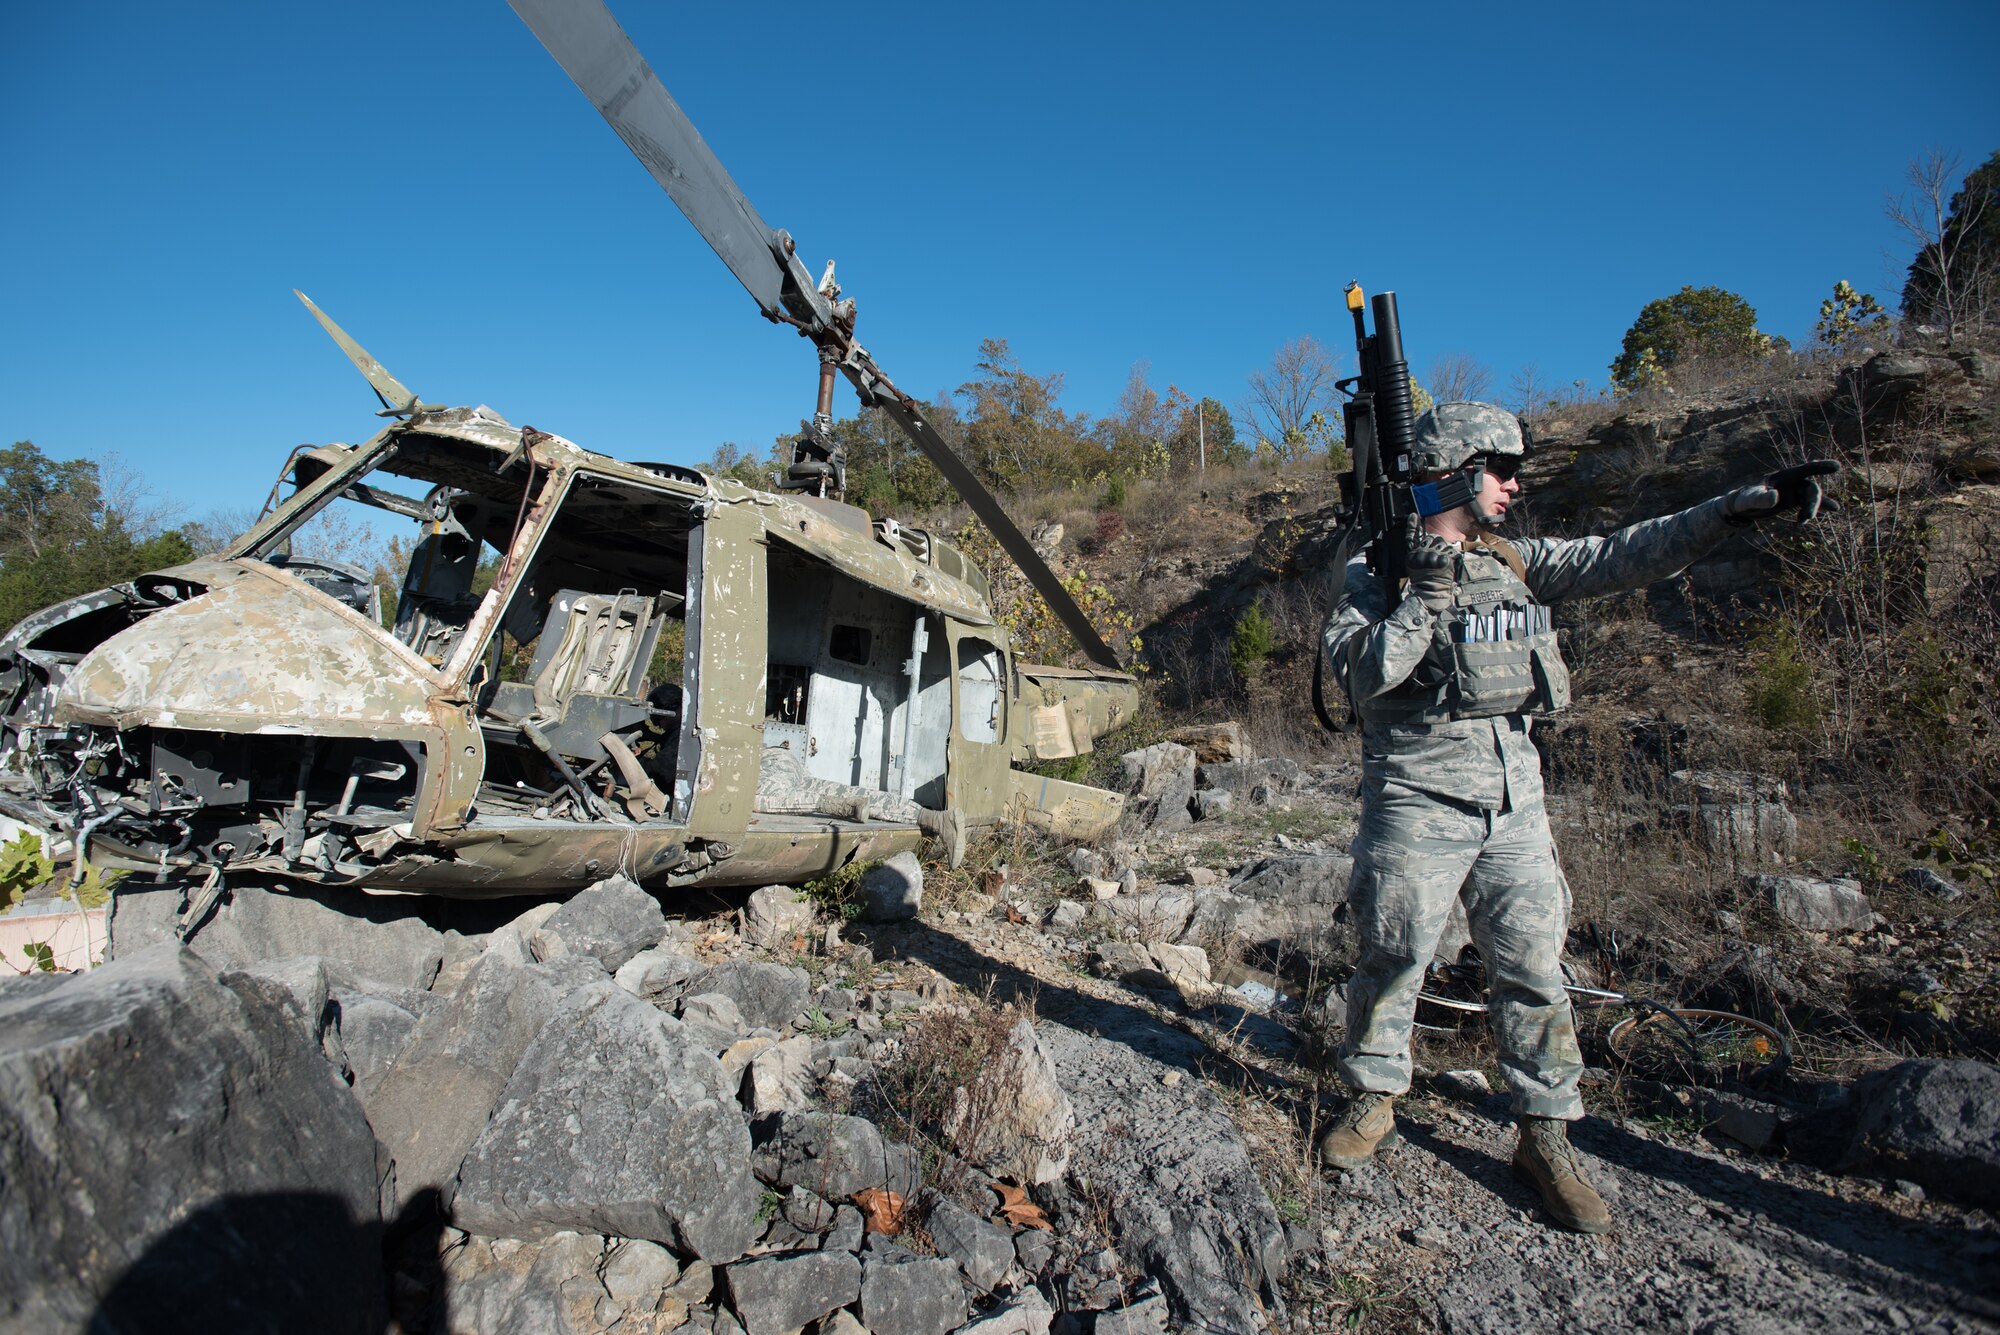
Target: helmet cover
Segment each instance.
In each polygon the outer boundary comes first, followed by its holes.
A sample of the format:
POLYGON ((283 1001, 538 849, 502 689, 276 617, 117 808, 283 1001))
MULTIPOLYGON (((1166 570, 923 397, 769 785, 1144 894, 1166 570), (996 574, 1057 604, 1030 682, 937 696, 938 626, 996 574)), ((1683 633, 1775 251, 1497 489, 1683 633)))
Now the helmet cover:
POLYGON ((1527 452, 1519 419, 1505 410, 1482 402, 1457 401, 1438 404, 1417 419, 1411 452, 1413 465, 1418 473, 1444 472, 1462 467, 1476 457, 1493 455, 1521 457, 1527 452))

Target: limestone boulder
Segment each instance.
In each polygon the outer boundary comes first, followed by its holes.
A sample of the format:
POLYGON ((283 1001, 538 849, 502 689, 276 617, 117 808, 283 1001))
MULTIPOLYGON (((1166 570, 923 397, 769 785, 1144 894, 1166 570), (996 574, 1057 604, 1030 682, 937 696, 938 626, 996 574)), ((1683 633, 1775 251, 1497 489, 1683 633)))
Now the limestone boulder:
POLYGON ((1180 937, 1186 930, 1195 908, 1195 896, 1191 891, 1163 890, 1110 899, 1095 906, 1093 913, 1106 923, 1111 932, 1119 937, 1144 942, 1171 941, 1180 937))
POLYGON ((747 1335, 781 1335, 798 1329, 856 1301, 861 1291, 861 1262, 846 1252, 808 1251, 752 1259, 729 1266, 725 1272, 731 1304, 747 1335))
POLYGON ((1059 1080, 1074 1105, 1078 1125, 1070 1175, 1088 1180, 1118 1222, 1120 1251, 1159 1280, 1178 1321, 1193 1329, 1253 1330, 1261 1312, 1278 1311, 1287 1252, 1283 1227, 1227 1111, 1200 1081, 1162 1080, 1173 1069, 1113 1037, 1094 1037, 1046 1020, 1036 1029, 1059 1080))
MULTIPOLYGON (((246 884, 232 887, 187 942, 217 969, 238 968, 289 957, 320 956, 343 965, 362 991, 395 988, 427 989, 437 974, 444 954, 445 936, 422 918, 420 903, 366 895, 358 890, 299 887, 281 891, 246 884)), ((109 909, 111 956, 173 941, 182 892, 176 887, 120 887, 109 909)))
POLYGON ((879 1256, 872 1254, 865 1259, 859 1303, 862 1324, 873 1335, 944 1335, 965 1321, 967 1306, 957 1267, 951 1260, 879 1256))
POLYGON ((1353 859, 1345 854, 1319 854, 1268 857, 1246 865, 1229 882, 1227 889, 1236 896, 1288 907, 1304 905, 1332 906, 1346 902, 1353 869, 1353 859))
POLYGON ((1124 754, 1120 759, 1131 800, 1120 828, 1131 834, 1148 831, 1170 832, 1188 827, 1193 821, 1190 806, 1195 789, 1196 756, 1194 750, 1174 742, 1164 742, 1124 754))
POLYGON ((718 1060, 686 1040, 679 1023, 605 979, 571 992, 529 1046, 501 1094, 497 1109, 460 1167, 454 1214, 462 1227, 490 1236, 538 1239, 564 1229, 676 1244, 715 1265, 740 1257, 754 1239, 759 1189, 751 1173, 749 1133, 718 1060))
POLYGON ((331 992, 328 1003, 329 1023, 338 1038, 343 1063, 351 1083, 359 1089, 372 1090, 393 1065, 417 1026, 422 1006, 408 1008, 386 998, 342 990, 331 992))
POLYGON ((1923 592, 1926 604, 1936 614, 1946 613, 1967 589, 1991 576, 2000 560, 2000 484, 1967 485, 1937 499, 1926 508, 1923 527, 1923 592))
POLYGON ((605 1263, 603 1241, 597 1237, 563 1231, 539 1242, 473 1237, 447 1252, 444 1269, 447 1328, 453 1331, 546 1333, 556 1335, 599 1330, 598 1303, 607 1295, 597 1268, 605 1263))
POLYGON ((15 1330, 154 1329, 162 1313, 198 1312, 209 1327, 375 1332, 384 1327, 375 1146, 360 1106, 301 1026, 293 996, 278 983, 237 972, 226 985, 207 961, 175 943, 129 952, 96 971, 0 996, 0 1327, 15 1330))
POLYGON ((871 868, 862 876, 859 887, 861 917, 864 921, 880 923, 907 921, 916 917, 921 910, 923 899, 923 871, 915 855, 907 851, 896 854, 877 867, 871 868))
POLYGON ((688 995, 717 994, 728 996, 736 1005, 746 1029, 766 1028, 782 1030, 807 1009, 812 987, 810 976, 801 968, 760 961, 736 960, 707 969, 689 981, 688 995))
POLYGON ((1014 1260, 1014 1250, 1010 1230, 979 1217, 955 1201, 943 1197, 934 1205, 925 1222, 925 1228, 940 1255, 957 1263, 972 1287, 984 1293, 993 1290, 1014 1260))
POLYGON ((772 1044, 757 1053, 748 1063, 741 1088, 742 1101, 750 1115, 757 1116, 786 1111, 805 1111, 811 1109, 815 1087, 811 1067, 812 1039, 796 1037, 772 1044))
POLYGON ((961 1157, 997 1176, 1033 1185, 1057 1180, 1069 1165, 1076 1128, 1075 1111, 1035 1026, 1023 1017, 1009 1030, 1004 1046, 969 1098, 978 1106, 967 1106, 948 1128, 954 1149, 961 1157))
POLYGON ((887 1155, 879 1129, 866 1119, 844 1114, 813 1111, 780 1113, 756 1122, 758 1170, 766 1180, 781 1187, 801 1186, 838 1202, 867 1187, 882 1187, 891 1178, 887 1155))
POLYGON ((1691 829, 1697 844, 1712 854, 1741 866, 1765 864, 1791 856, 1797 848, 1798 821, 1785 804, 1786 789, 1781 780, 1745 772, 1684 770, 1671 775, 1691 820, 1691 829))
POLYGON ((761 887, 750 895, 743 911, 743 937, 751 944, 768 949, 783 949, 808 936, 812 930, 814 915, 812 904, 801 898, 794 887, 780 885, 761 887))
POLYGON ((1241 724, 1233 720, 1217 724, 1197 725, 1180 728, 1170 734, 1168 740, 1187 747, 1195 753, 1198 764, 1237 763, 1252 760, 1252 754, 1241 724))
POLYGON ((1856 1120, 1849 1157, 1858 1162, 1874 1162, 1937 1193, 1988 1209, 2000 1204, 2000 1067, 1972 1060, 1912 1060, 1862 1078, 1853 1091, 1856 1120))
POLYGON ((1801 876, 1762 875, 1751 878, 1753 888, 1769 907, 1789 925, 1803 930, 1825 932, 1866 930, 1873 922, 1871 903, 1856 879, 1823 880, 1801 876))
POLYGON ((427 1188, 438 1190, 449 1203, 462 1160, 485 1127, 522 1057, 568 993, 595 972, 594 966, 521 965, 506 952, 488 952, 475 966, 449 1003, 416 1021, 395 1062, 363 1091, 370 1122, 395 1167, 386 1205, 397 1210, 427 1188))
POLYGON ((677 1012, 687 994, 687 985, 706 967, 692 957, 661 947, 640 952, 615 971, 615 981, 627 991, 671 1014, 677 1012))
POLYGON ((529 946, 538 961, 562 956, 585 955, 596 958, 607 972, 613 973, 642 951, 656 945, 665 932, 665 918, 659 902, 626 877, 615 876, 599 882, 573 896, 529 936, 529 946))

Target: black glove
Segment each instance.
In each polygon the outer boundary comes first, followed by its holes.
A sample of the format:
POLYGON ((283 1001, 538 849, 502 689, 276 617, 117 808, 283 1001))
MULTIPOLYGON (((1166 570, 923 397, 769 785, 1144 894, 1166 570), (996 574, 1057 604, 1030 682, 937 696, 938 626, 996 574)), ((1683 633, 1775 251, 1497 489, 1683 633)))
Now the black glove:
POLYGON ((1799 524, 1811 520, 1824 510, 1829 513, 1839 510, 1838 503, 1824 493, 1818 478, 1839 471, 1839 463, 1829 460, 1815 460, 1772 473, 1763 482, 1741 488, 1725 496, 1725 515, 1732 524, 1743 526, 1795 508, 1799 524))
POLYGON ((1440 613, 1451 607, 1455 600, 1457 546, 1443 538, 1420 529, 1413 522, 1408 539, 1406 563, 1410 593, 1418 597, 1431 612, 1440 613))

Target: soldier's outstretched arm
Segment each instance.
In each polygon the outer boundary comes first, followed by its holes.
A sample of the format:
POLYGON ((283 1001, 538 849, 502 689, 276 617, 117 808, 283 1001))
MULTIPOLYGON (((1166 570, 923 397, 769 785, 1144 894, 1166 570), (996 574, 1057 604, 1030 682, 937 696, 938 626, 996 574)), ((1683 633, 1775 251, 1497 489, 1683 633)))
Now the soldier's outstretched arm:
POLYGON ((1801 525, 1840 507, 1821 480, 1839 472, 1839 464, 1829 460, 1808 460, 1681 512, 1633 525, 1606 537, 1575 540, 1530 540, 1515 544, 1527 569, 1526 582, 1538 601, 1546 603, 1618 592, 1671 576, 1719 544, 1731 529, 1766 521, 1790 511, 1801 525))
POLYGON ((1347 568, 1343 596, 1324 626, 1323 645, 1329 666, 1354 700, 1370 699, 1404 682, 1415 670, 1432 641, 1436 617, 1415 594, 1392 607, 1382 582, 1367 570, 1365 560, 1357 557, 1347 568))
POLYGON ((1719 497, 1677 513, 1637 523, 1606 536, 1575 539, 1531 539, 1514 542, 1526 568, 1526 583, 1538 602, 1548 604, 1576 598, 1601 596, 1639 587, 1674 574, 1721 543, 1731 532, 1727 497, 1719 497))

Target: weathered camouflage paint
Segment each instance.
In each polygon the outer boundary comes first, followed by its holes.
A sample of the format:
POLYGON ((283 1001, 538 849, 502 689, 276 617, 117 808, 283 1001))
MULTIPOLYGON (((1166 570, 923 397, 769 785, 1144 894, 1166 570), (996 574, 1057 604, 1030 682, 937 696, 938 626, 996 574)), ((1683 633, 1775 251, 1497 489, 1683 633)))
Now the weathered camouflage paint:
POLYGON ((1368 782, 1361 825, 1352 846, 1355 863, 1350 898, 1362 942, 1358 966, 1348 985, 1347 1035, 1337 1058, 1340 1075, 1353 1088, 1400 1095, 1409 1088, 1411 1027, 1419 989, 1455 901, 1463 897, 1472 934, 1487 968, 1491 992, 1489 1016, 1516 1111, 1522 1115, 1574 1119, 1583 1113, 1575 1090, 1583 1065, 1568 998, 1561 985, 1560 952, 1567 931, 1568 891, 1556 861, 1542 803, 1486 812, 1397 784, 1368 782))

